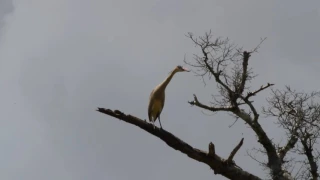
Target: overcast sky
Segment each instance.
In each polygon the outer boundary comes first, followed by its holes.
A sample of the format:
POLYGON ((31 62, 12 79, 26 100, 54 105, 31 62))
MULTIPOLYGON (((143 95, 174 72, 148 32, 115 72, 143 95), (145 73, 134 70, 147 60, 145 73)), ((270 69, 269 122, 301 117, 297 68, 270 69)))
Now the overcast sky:
MULTIPOLYGON (((165 78, 176 65, 183 65, 184 53, 188 59, 192 61, 192 53, 198 52, 190 40, 185 37, 188 31, 200 35, 211 29, 216 36, 229 37, 232 41, 248 50, 254 48, 263 37, 268 37, 257 54, 252 55, 250 65, 259 76, 252 82, 251 87, 258 87, 268 82, 276 84, 275 88, 283 88, 286 84, 303 91, 318 90, 319 69, 320 25, 320 1, 312 0, 305 2, 296 0, 276 1, 263 1, 247 0, 243 1, 209 0, 166 0, 162 1, 146 0, 0 0, 0 81, 1 85, 0 102, 0 179, 9 180, 71 180, 105 179, 112 180, 145 180, 182 179, 225 180, 222 176, 213 174, 209 167, 191 159, 177 151, 170 148, 163 142, 140 129, 95 111, 97 107, 116 109, 146 119, 148 98, 152 89, 165 78)), ((206 150, 210 140, 215 144, 217 154, 225 158, 242 137, 246 138, 243 146, 235 158, 236 163, 255 175, 265 178, 265 173, 257 163, 246 155, 246 151, 259 146, 252 131, 239 120, 233 128, 227 127, 234 122, 231 117, 222 113, 212 116, 206 116, 197 107, 191 107, 187 102, 195 92, 203 103, 209 103, 212 93, 216 92, 214 81, 205 87, 200 79, 191 73, 178 73, 166 89, 166 104, 161 116, 163 127, 195 147, 206 150)), ((284 139, 283 135, 270 119, 261 118, 260 122, 271 137, 279 141, 284 139)), ((264 104, 270 90, 262 93, 255 100, 258 109, 264 104)))

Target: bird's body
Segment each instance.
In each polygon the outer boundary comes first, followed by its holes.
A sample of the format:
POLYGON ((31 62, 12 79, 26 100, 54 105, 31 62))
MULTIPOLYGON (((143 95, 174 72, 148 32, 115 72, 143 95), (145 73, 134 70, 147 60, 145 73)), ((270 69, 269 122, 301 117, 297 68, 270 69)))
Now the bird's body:
POLYGON ((156 119, 159 119, 159 122, 161 129, 162 127, 160 119, 160 115, 163 109, 165 102, 165 90, 167 86, 171 80, 175 73, 185 71, 189 71, 179 66, 177 66, 169 75, 165 80, 154 88, 151 93, 149 98, 148 113, 149 121, 154 124, 154 121, 155 123, 156 119))
MULTIPOLYGON (((149 121, 154 123, 155 122, 157 118, 159 118, 161 113, 164 106, 165 100, 165 92, 160 90, 159 89, 158 85, 151 93, 150 95, 149 102, 148 111, 149 121)), ((159 123, 161 124, 160 120, 159 123)))

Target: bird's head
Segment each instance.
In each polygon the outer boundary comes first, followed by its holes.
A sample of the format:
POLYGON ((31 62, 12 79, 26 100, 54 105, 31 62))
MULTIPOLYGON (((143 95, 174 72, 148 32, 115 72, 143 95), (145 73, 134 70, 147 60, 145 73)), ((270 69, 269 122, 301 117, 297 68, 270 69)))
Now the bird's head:
POLYGON ((179 65, 175 67, 177 68, 174 69, 174 71, 179 72, 189 72, 191 71, 187 69, 179 65))

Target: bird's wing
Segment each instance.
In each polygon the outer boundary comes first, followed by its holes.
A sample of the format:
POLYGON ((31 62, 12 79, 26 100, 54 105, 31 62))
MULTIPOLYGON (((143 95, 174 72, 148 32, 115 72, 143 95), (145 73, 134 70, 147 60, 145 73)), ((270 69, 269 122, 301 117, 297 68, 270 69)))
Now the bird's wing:
POLYGON ((153 101, 152 95, 154 91, 153 89, 152 92, 150 94, 148 108, 148 116, 150 122, 151 120, 151 116, 152 106, 154 99, 153 101))
MULTIPOLYGON (((163 108, 165 103, 165 92, 163 96, 164 98, 163 97, 162 102, 161 105, 162 103, 161 111, 162 111, 163 108)), ((160 113, 161 113, 161 112, 160 112, 160 113)))
POLYGON ((149 101, 150 101, 153 94, 155 90, 156 89, 153 89, 150 94, 149 97, 149 101))
POLYGON ((159 117, 163 109, 165 102, 165 94, 163 94, 163 98, 159 99, 160 100, 160 104, 161 106, 158 113, 155 118, 156 119, 159 117))

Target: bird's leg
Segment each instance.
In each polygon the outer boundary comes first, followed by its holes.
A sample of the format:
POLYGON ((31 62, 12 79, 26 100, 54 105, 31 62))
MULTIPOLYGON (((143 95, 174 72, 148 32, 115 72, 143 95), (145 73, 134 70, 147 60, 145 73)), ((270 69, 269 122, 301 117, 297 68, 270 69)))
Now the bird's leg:
POLYGON ((160 119, 160 114, 158 117, 160 126, 162 130, 162 127, 160 119))
POLYGON ((152 121, 153 128, 155 129, 155 121, 152 121))

